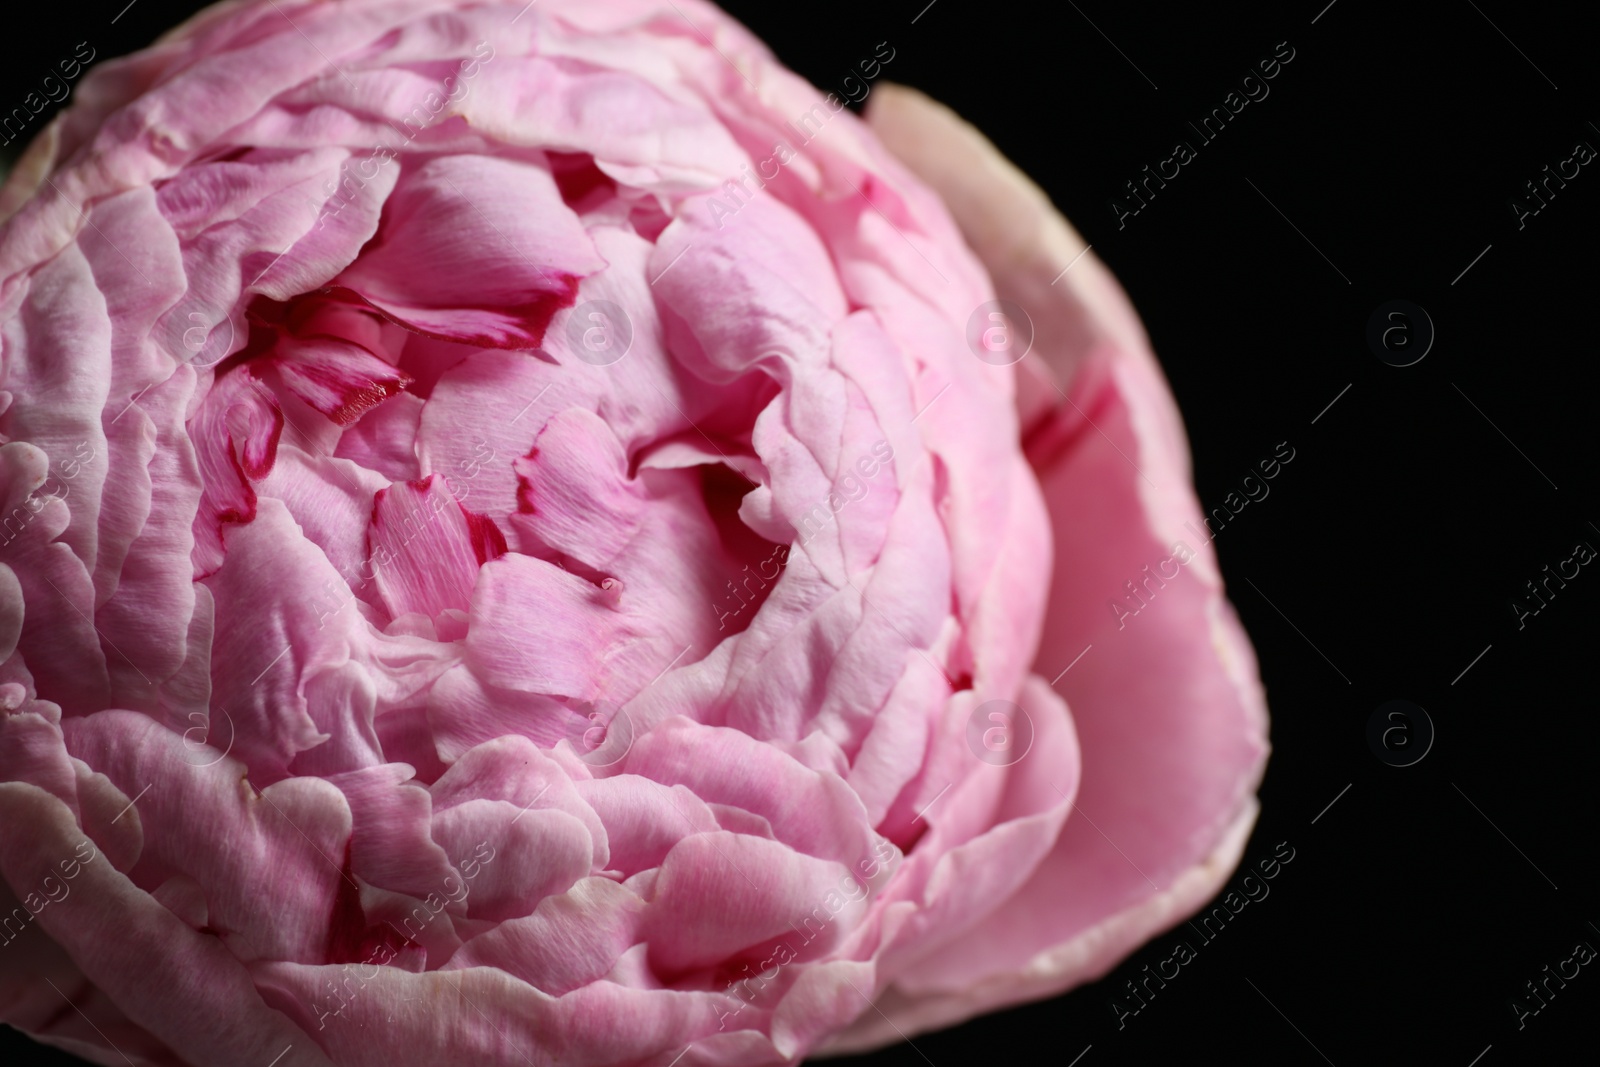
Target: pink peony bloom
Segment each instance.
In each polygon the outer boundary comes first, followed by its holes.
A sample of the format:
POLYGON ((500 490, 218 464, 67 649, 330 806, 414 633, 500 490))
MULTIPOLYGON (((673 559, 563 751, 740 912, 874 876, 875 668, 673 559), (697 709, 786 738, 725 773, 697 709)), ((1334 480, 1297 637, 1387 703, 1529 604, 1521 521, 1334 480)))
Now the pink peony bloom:
POLYGON ((214 6, 148 51, 96 68, 0 191, 0 710, 0 1020, 100 1063, 378 1067, 446 1063, 753 1067, 880 1044, 1091 980, 1205 902, 1234 866, 1253 821, 1267 725, 1255 663, 1198 526, 1182 425, 1135 315, 1108 273, 1083 247, 1040 194, 947 112, 880 84, 869 126, 786 70, 740 26, 701 1, 249 0, 214 6), (1106 608, 1128 580, 1147 591, 1135 618, 1106 608))

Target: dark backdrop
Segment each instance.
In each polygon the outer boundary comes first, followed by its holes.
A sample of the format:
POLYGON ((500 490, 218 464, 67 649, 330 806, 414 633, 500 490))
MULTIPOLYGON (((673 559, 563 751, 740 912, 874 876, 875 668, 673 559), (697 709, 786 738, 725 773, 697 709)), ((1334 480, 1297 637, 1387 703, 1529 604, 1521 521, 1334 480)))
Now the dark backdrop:
MULTIPOLYGON (((1159 937, 1102 981, 1050 1001, 990 1016, 850 1063, 947 1067, 984 1057, 1104 1067, 1188 1059, 1281 1064, 1545 1064, 1592 1044, 1600 976, 1585 968, 1521 1026, 1509 1003, 1583 941, 1600 948, 1595 862, 1595 618, 1600 582, 1588 566, 1520 630, 1512 598, 1585 539, 1600 549, 1600 500, 1596 498, 1593 238, 1600 199, 1600 167, 1586 166, 1521 225, 1509 202, 1584 141, 1600 148, 1592 31, 1569 5, 1464 0, 1406 8, 1371 0, 1205 5, 926 0, 773 4, 744 0, 728 5, 790 65, 820 85, 834 82, 882 40, 897 50, 886 76, 928 91, 976 123, 1041 184, 1123 282, 1143 317, 1188 423, 1201 503, 1214 508, 1280 440, 1292 443, 1296 461, 1217 537, 1222 569, 1262 663, 1274 721, 1259 824, 1244 854, 1250 864, 1286 840, 1296 853, 1270 890, 1121 1028, 1110 1004, 1127 981, 1167 956, 1177 935, 1159 937), (1249 69, 1286 40, 1295 57, 1227 129, 1122 228, 1108 202, 1223 98, 1249 69), (1403 368, 1381 362, 1365 337, 1373 311, 1397 298, 1424 309, 1437 335, 1425 360, 1403 368), (1425 708, 1435 737, 1420 763, 1391 767, 1368 745, 1368 720, 1391 699, 1425 708)), ((45 21, 7 31, 0 94, 7 108, 86 38, 102 59, 142 46, 199 4, 170 0, 127 0, 72 1, 35 9, 45 21)), ((1413 310, 1402 323, 1419 343, 1425 328, 1413 310)), ((1411 713, 1413 745, 1427 731, 1411 713)), ((24 1045, 7 1030, 0 1050, 24 1045)))

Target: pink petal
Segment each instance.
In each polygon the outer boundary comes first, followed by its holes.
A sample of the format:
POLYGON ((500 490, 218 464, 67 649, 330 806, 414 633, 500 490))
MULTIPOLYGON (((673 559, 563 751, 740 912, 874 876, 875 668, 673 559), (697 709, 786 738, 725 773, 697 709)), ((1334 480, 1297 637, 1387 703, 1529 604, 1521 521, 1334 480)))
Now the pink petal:
POLYGON ((685 837, 664 859, 642 927, 653 967, 668 976, 711 967, 746 953, 757 957, 784 941, 790 946, 791 958, 809 959, 829 952, 864 914, 863 893, 845 865, 803 855, 779 843, 758 837, 719 831, 685 837))
POLYGON ((457 874, 446 853, 431 838, 432 805, 430 791, 411 780, 411 769, 402 764, 386 764, 331 776, 329 780, 342 791, 350 807, 352 820, 351 857, 353 874, 370 884, 420 897, 439 890, 448 877, 457 874))
POLYGON ((271 471, 284 422, 281 410, 248 367, 240 367, 216 379, 189 423, 189 434, 194 443, 203 489, 194 523, 196 579, 214 573, 222 562, 224 526, 248 523, 255 519, 257 500, 252 480, 264 477, 271 471))
POLYGON ((131 876, 149 890, 174 873, 193 878, 205 891, 210 923, 236 957, 324 960, 340 894, 347 891, 344 855, 351 830, 350 812, 337 788, 311 777, 282 781, 258 793, 242 784, 242 765, 189 744, 184 737, 135 712, 107 711, 67 722, 67 746, 75 756, 100 769, 132 801, 144 836, 144 851, 131 876), (271 908, 262 909, 261 899, 272 900, 271 908))
POLYGON ((605 266, 545 167, 492 157, 447 156, 428 161, 403 177, 385 207, 384 221, 372 245, 337 281, 403 324, 430 336, 488 347, 529 348, 537 347, 555 310, 572 304, 580 278, 605 266))
POLYGON ((560 996, 605 977, 625 951, 640 941, 640 918, 646 904, 629 889, 605 878, 583 878, 562 895, 545 897, 530 916, 506 920, 484 935, 473 939, 451 958, 444 971, 476 967, 495 967, 552 996, 560 996))
POLYGON ((606 828, 610 850, 609 866, 627 876, 658 867, 670 849, 687 835, 722 829, 710 807, 685 785, 664 785, 639 774, 621 774, 576 783, 578 793, 597 813, 606 828))
POLYGON ((415 450, 424 400, 412 393, 399 393, 365 414, 341 436, 335 454, 382 475, 391 482, 413 481, 421 476, 415 450))
POLYGON ((589 723, 579 712, 548 696, 491 686, 478 678, 471 668, 463 664, 451 668, 428 691, 426 721, 437 758, 451 763, 470 749, 485 742, 513 735, 527 738, 544 748, 554 747, 559 741, 579 736, 589 723))
POLYGON ((538 558, 513 554, 484 564, 474 595, 467 641, 467 661, 486 683, 504 688, 593 701, 603 696, 604 680, 623 663, 636 662, 640 654, 626 621, 616 609, 614 595, 585 580, 538 558))
POLYGON ((368 539, 370 563, 362 577, 375 577, 378 594, 392 618, 415 611, 431 618, 449 608, 468 610, 480 565, 505 554, 505 540, 494 525, 467 511, 451 496, 442 479, 432 476, 424 480, 393 485, 376 493, 368 539))
POLYGON ((273 358, 287 387, 308 404, 342 426, 355 422, 371 409, 402 390, 411 379, 387 362, 354 343, 315 337, 304 341, 287 340, 280 342, 273 358))
MULTIPOLYGON (((187 1062, 266 1063, 291 1043, 299 1048, 307 1065, 333 1067, 304 1032, 261 1002, 245 968, 216 938, 196 932, 91 850, 65 898, 42 909, 35 920, 52 939, 66 949, 84 977, 109 996, 130 1021, 187 1062), (228 1027, 190 1026, 193 1011, 231 1019, 228 1027)), ((63 857, 75 857, 84 839, 65 806, 34 787, 12 781, 0 785, 0 818, 8 825, 30 825, 34 833, 0 837, 0 874, 13 885, 32 885, 63 857)), ((78 1033, 74 1047, 107 1063, 121 1056, 108 1043, 128 1035, 131 1049, 150 1048, 150 1042, 120 1029, 101 1037, 78 1033)), ((63 1014, 59 996, 53 992, 55 1012, 63 1014)), ((67 992, 81 999, 83 990, 76 985, 67 992)))

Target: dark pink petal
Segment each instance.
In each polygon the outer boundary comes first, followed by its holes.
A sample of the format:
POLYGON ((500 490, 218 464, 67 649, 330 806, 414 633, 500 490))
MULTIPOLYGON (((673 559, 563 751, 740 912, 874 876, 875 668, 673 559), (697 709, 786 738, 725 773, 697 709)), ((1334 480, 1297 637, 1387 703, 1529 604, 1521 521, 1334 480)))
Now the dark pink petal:
POLYGON ((428 161, 402 177, 386 204, 383 223, 371 247, 336 281, 402 323, 430 336, 488 347, 532 348, 538 345, 555 310, 572 304, 579 279, 605 266, 575 215, 567 208, 549 171, 542 166, 491 157, 447 156, 428 161))
POLYGON ((271 469, 284 423, 282 413, 269 392, 245 366, 216 378, 190 421, 189 432, 194 445, 203 489, 194 524, 194 555, 196 579, 214 573, 222 562, 223 527, 251 522, 255 519, 257 500, 252 481, 264 477, 271 469))
POLYGON ((430 618, 447 609, 468 610, 480 565, 505 553, 505 541, 492 524, 468 511, 453 499, 443 479, 433 476, 420 481, 395 484, 377 493, 367 539, 370 565, 362 577, 374 577, 379 596, 393 618, 415 611, 430 618))
POLYGON ((274 361, 287 387, 308 404, 342 426, 351 424, 388 398, 400 392, 411 379, 387 362, 354 343, 326 338, 313 338, 304 340, 284 339, 274 352, 274 361))

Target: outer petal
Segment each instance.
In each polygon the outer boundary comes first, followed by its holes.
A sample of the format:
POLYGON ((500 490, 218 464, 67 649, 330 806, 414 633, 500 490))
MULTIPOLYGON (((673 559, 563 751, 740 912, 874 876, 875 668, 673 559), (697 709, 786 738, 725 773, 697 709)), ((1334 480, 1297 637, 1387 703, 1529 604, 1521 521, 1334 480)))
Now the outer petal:
MULTIPOLYGON (((299 1047, 307 1064, 332 1066, 303 1030, 263 1003, 244 968, 216 939, 192 930, 104 860, 83 862, 70 897, 41 911, 36 921, 71 954, 74 963, 127 1014, 128 1018, 188 1062, 268 1063, 292 1044, 299 1047), (208 1020, 229 1017, 231 1025, 219 1028, 208 1020)), ((0 814, 7 825, 29 824, 36 832, 26 837, 8 834, 0 842, 0 872, 13 887, 34 887, 60 857, 71 857, 83 839, 65 805, 33 786, 11 782, 0 784, 0 814)), ((91 1042, 99 1057, 109 1056, 101 1041, 91 1042)))
MULTIPOLYGON (((1130 307, 1105 270, 1087 256, 1089 269, 1061 296, 1035 305, 1055 346, 1044 349, 1050 373, 1071 380, 1068 405, 1041 405, 1031 427, 1029 455, 1044 485, 1059 557, 1073 563, 1055 568, 1038 667, 1052 676, 1094 646, 1060 681, 1076 723, 1084 764, 1077 808, 1050 855, 1006 908, 899 979, 879 1005, 901 1029, 944 1026, 1000 1005, 1041 997, 1103 975, 1137 944, 1182 919, 1216 891, 1237 862, 1257 810, 1253 795, 1267 752, 1265 704, 1250 646, 1224 596, 1211 545, 1193 536, 1201 515, 1189 484, 1189 460, 1176 408, 1130 307), (1105 606, 1123 590, 1102 585, 1103 574, 1139 577, 1147 567, 1182 566, 1133 617, 1105 606), (1078 503, 1088 498, 1098 503, 1091 516, 1078 503)), ((1021 255, 1083 250, 1065 224, 1034 209, 1038 192, 950 115, 902 93, 891 95, 874 116, 898 151, 949 191, 964 226, 998 263, 1002 279, 1021 255), (940 180, 930 153, 957 139, 979 153, 989 177, 940 180), (1044 227, 1043 247, 1028 245, 1044 227)), ((865 1017, 828 1045, 833 1052, 872 1047, 894 1034, 880 1019, 865 1017)))

